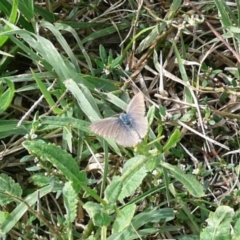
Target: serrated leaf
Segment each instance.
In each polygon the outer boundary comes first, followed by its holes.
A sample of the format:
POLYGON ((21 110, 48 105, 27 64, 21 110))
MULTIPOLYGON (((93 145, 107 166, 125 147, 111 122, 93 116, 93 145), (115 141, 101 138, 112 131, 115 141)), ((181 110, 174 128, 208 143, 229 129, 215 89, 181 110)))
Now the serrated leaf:
POLYGON ((36 155, 36 156, 44 161, 48 161, 52 163, 68 180, 72 182, 74 188, 77 193, 80 191, 80 188, 84 189, 85 191, 97 200, 102 203, 106 203, 95 193, 95 191, 88 187, 87 184, 88 183, 87 179, 86 174, 84 171, 80 171, 76 162, 71 156, 70 154, 69 154, 58 146, 57 146, 53 144, 48 144, 45 142, 40 140, 32 141, 28 140, 24 142, 23 141, 23 146, 32 154, 36 155))
POLYGON ((69 225, 71 223, 75 220, 77 213, 77 206, 78 200, 77 195, 70 182, 66 182, 63 189, 63 194, 64 204, 66 211, 66 219, 69 225))
POLYGON ((135 204, 131 204, 126 206, 117 212, 117 216, 115 221, 114 222, 112 230, 113 228, 113 233, 118 233, 120 232, 130 225, 131 222, 134 215, 136 209, 136 205, 135 204))
POLYGON ((0 175, 0 205, 3 206, 4 206, 14 201, 18 201, 14 197, 20 198, 22 194, 22 190, 19 184, 14 181, 11 177, 3 173, 1 174, 0 175))
POLYGON ((21 197, 22 193, 22 190, 19 184, 14 181, 11 177, 3 173, 1 174, 0 175, 0 205, 3 206, 4 206, 12 202, 16 201, 16 198, 13 197, 21 197), (12 197, 10 196, 8 195, 12 195, 12 197))
POLYGON ((31 153, 35 155, 44 161, 48 161, 52 163, 55 167, 64 174, 66 178, 73 182, 73 186, 75 187, 78 192, 81 184, 87 184, 87 180, 86 173, 84 172, 80 172, 78 166, 76 162, 71 156, 70 154, 69 154, 58 146, 57 146, 53 144, 47 144, 46 142, 38 140, 39 141, 32 141, 26 140, 28 141, 23 142, 23 146, 31 153))
POLYGON ((44 175, 44 173, 38 173, 33 175, 32 175, 29 180, 29 181, 34 183, 34 185, 41 187, 45 186, 50 184, 51 178, 48 176, 44 175))
POLYGON ((124 198, 129 196, 132 195, 142 182, 147 173, 147 170, 145 164, 147 160, 145 156, 138 155, 138 156, 128 160, 124 166, 123 170, 123 174, 120 179, 121 179, 123 187, 118 199, 119 201, 123 201, 124 198))
POLYGON ((92 219, 95 226, 99 226, 101 227, 110 225, 111 219, 108 214, 103 207, 99 204, 92 202, 87 202, 87 203, 83 205, 83 207, 88 213, 91 219, 92 219))
POLYGON ((7 233, 11 230, 28 209, 28 206, 32 206, 34 204, 41 198, 50 192, 53 191, 53 186, 49 185, 47 186, 42 188, 27 196, 24 200, 24 202, 22 202, 11 212, 7 218, 0 227, 2 233, 6 234, 7 233), (25 204, 27 203, 28 205, 25 204))
POLYGON ((211 239, 218 240, 231 240, 230 226, 232 219, 234 215, 234 210, 231 208, 227 206, 219 206, 216 210, 215 212, 210 212, 209 217, 206 221, 207 221, 208 225, 202 232, 200 236, 200 240, 207 240, 211 239))
POLYGON ((116 203, 117 199, 118 199, 119 195, 121 192, 123 185, 121 180, 120 177, 116 177, 110 184, 111 185, 108 185, 105 191, 105 198, 108 203, 116 203))
POLYGON ((166 168, 171 171, 175 178, 182 183, 192 196, 197 197, 202 197, 205 195, 203 189, 202 185, 200 184, 194 176, 189 174, 185 174, 180 168, 173 166, 165 162, 161 162, 160 164, 165 168, 166 168))

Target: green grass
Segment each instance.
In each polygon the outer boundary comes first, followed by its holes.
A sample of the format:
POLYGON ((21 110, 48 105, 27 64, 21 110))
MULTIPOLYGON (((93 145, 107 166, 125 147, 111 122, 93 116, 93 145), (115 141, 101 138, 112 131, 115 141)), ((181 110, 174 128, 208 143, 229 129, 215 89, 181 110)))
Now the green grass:
POLYGON ((0 184, 0 232, 2 239, 80 239, 96 240, 167 239, 235 240, 240 239, 239 226, 240 220, 239 203, 240 199, 239 182, 239 97, 240 59, 239 55, 240 37, 240 1, 227 2, 223 0, 193 2, 184 6, 179 0, 167 1, 121 1, 111 4, 104 0, 86 1, 45 1, 1 0, 0 5, 0 52, 2 56, 0 63, 0 184), (90 132, 89 125, 99 119, 115 116, 125 110, 128 103, 140 91, 144 94, 149 128, 146 136, 137 146, 127 148, 117 145, 113 139, 105 139, 90 132))

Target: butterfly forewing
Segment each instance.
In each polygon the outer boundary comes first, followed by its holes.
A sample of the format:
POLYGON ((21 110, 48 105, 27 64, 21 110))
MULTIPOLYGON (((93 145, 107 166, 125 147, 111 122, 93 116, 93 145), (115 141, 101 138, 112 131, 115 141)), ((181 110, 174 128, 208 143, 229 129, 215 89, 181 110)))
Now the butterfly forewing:
POLYGON ((140 92, 137 94, 136 94, 130 102, 127 108, 127 113, 128 113, 133 117, 137 117, 146 115, 145 114, 145 107, 143 94, 140 92))
POLYGON ((103 119, 95 122, 90 125, 90 130, 98 135, 109 138, 113 138, 115 139, 117 135, 117 131, 116 130, 119 126, 118 122, 119 120, 119 119, 115 117, 111 117, 109 118, 103 119))
POLYGON ((142 138, 146 135, 148 128, 148 122, 146 117, 145 116, 145 107, 143 94, 141 92, 137 94, 136 94, 129 104, 127 109, 127 113, 131 116, 133 123, 132 123, 134 128, 137 132, 138 133, 140 138, 142 138))

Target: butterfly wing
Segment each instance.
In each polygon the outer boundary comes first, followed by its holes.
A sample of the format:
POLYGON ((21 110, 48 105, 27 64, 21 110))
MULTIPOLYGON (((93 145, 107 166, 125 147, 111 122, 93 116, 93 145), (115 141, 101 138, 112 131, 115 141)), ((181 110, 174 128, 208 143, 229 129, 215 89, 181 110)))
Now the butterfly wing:
POLYGON ((90 130, 96 134, 106 138, 113 138, 119 145, 127 147, 131 147, 134 146, 140 141, 139 136, 135 130, 128 126, 123 124, 123 122, 118 118, 114 117, 110 117, 110 118, 103 119, 95 122, 90 125, 90 130))
POLYGON ((119 119, 115 117, 112 117, 104 119, 91 123, 89 127, 91 131, 98 135, 103 136, 101 137, 111 138, 115 139, 117 135, 119 125, 118 120, 119 122, 119 119))
POLYGON ((148 128, 148 122, 146 117, 145 116, 145 107, 143 94, 140 92, 137 94, 136 94, 130 102, 127 108, 127 112, 131 117, 133 122, 132 123, 133 127, 140 137, 142 138, 146 135, 148 128))
POLYGON ((131 147, 136 145, 147 133, 148 125, 147 118, 143 115, 145 115, 145 111, 144 98, 142 93, 137 93, 130 102, 127 108, 127 113, 131 120, 131 124, 126 124, 121 118, 113 117, 108 118, 100 120, 95 122, 90 125, 90 130, 96 134, 108 138, 113 138, 119 145, 127 147, 131 147))
POLYGON ((126 112, 130 114, 132 114, 136 116, 144 116, 145 114, 145 107, 143 94, 140 91, 139 93, 135 95, 128 105, 127 107, 127 111, 126 112))
POLYGON ((140 139, 138 134, 132 127, 125 125, 123 125, 120 121, 120 125, 117 132, 117 136, 116 136, 115 140, 119 145, 127 147, 131 147, 137 145, 138 141, 139 143, 141 139, 140 139))

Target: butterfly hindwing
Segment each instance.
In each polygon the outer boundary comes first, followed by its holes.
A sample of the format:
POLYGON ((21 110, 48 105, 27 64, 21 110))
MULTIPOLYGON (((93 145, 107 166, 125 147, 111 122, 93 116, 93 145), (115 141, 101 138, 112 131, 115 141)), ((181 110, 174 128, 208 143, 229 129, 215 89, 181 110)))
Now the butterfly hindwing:
POLYGON ((138 133, 131 127, 128 126, 121 123, 119 128, 118 131, 117 135, 115 139, 118 144, 122 146, 128 147, 135 146, 140 140, 138 133))

